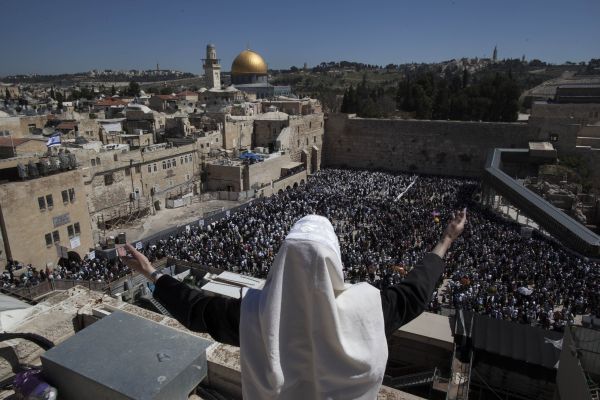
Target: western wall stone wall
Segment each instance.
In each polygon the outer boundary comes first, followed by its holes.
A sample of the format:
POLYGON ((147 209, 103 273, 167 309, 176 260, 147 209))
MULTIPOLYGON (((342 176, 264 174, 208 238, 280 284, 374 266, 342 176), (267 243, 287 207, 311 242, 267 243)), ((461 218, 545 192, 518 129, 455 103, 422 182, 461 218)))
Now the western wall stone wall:
POLYGON ((524 123, 498 123, 451 121, 402 120, 390 119, 367 119, 357 118, 343 114, 333 114, 328 117, 325 124, 324 157, 324 164, 329 167, 343 167, 400 171, 439 175, 476 177, 481 174, 488 152, 495 147, 516 148, 526 148, 529 141, 537 140, 537 133, 524 123))

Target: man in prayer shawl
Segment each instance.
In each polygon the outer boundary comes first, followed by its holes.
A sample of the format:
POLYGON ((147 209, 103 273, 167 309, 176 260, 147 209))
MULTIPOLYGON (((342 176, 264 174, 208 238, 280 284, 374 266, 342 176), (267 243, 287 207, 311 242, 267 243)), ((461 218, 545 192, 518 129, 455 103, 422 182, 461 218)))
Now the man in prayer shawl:
POLYGON ((451 244, 462 233, 466 220, 466 208, 453 218, 439 242, 407 276, 402 283, 380 291, 366 282, 353 285, 344 283, 340 250, 338 239, 329 220, 321 216, 309 215, 296 222, 282 244, 262 290, 243 290, 241 300, 208 296, 167 275, 158 273, 145 256, 129 244, 119 250, 119 255, 131 268, 140 272, 155 283, 154 295, 178 321, 191 330, 209 333, 216 341, 240 347, 243 397, 247 399, 376 399, 384 374, 388 355, 386 339, 401 326, 418 316, 427 306, 444 267, 442 259, 451 244))

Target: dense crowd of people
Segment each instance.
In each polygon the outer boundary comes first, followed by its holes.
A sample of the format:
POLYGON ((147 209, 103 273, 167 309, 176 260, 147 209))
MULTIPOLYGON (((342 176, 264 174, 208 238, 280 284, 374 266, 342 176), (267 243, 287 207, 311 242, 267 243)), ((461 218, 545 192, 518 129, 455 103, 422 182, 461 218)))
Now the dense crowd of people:
MULTIPOLYGON (((577 314, 592 313, 600 316, 599 298, 600 276, 597 263, 571 254, 559 245, 535 232, 531 238, 522 237, 519 225, 479 206, 476 200, 480 189, 478 181, 365 171, 326 169, 314 174, 305 185, 262 199, 222 220, 147 245, 143 251, 152 260, 170 257, 265 278, 282 241, 295 221, 306 214, 320 214, 330 219, 339 237, 346 280, 351 283, 366 281, 379 288, 399 283, 423 255, 433 247, 453 212, 468 207, 468 224, 464 234, 452 246, 446 260, 447 268, 437 292, 433 294, 430 309, 439 312, 443 307, 460 308, 486 314, 496 318, 560 329, 577 314)), ((47 276, 109 281, 126 273, 126 267, 101 260, 84 260, 80 263, 73 262, 59 270, 43 272, 47 276)), ((42 271, 32 271, 30 281, 43 279, 42 271)))
POLYGON ((108 283, 126 275, 130 271, 125 265, 117 260, 99 259, 89 259, 87 256, 82 259, 63 261, 54 267, 37 268, 31 265, 24 265, 15 261, 9 261, 5 270, 0 277, 0 283, 4 289, 12 289, 37 285, 39 283, 46 280, 57 279, 66 279, 92 281, 108 283))

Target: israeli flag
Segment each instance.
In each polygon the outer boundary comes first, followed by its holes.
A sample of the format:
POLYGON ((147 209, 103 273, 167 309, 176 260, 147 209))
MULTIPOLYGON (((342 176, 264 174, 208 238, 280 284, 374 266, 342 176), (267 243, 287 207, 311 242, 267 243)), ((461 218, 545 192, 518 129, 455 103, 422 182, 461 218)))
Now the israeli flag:
POLYGON ((49 138, 46 144, 48 148, 49 147, 60 146, 61 144, 61 139, 60 134, 55 134, 49 138))

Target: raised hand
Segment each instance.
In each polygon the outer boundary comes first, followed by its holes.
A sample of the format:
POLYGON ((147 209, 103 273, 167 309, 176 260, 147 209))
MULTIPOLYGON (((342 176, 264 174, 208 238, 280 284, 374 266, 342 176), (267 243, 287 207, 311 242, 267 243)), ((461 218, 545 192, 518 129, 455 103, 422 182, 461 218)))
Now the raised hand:
POLYGON ((448 237, 453 241, 457 239, 462 233, 467 220, 467 209, 465 208, 456 214, 453 214, 453 218, 450 222, 446 228, 443 235, 448 237))
POLYGON ((119 257, 129 268, 133 270, 141 273, 148 278, 155 271, 147 257, 134 248, 131 244, 127 243, 122 247, 118 248, 117 251, 119 257))
POLYGON ((453 218, 447 226, 441 239, 434 248, 432 252, 436 254, 441 258, 443 258, 453 241, 457 239, 462 233, 465 225, 467 221, 467 209, 465 208, 457 214, 453 214, 453 218))

